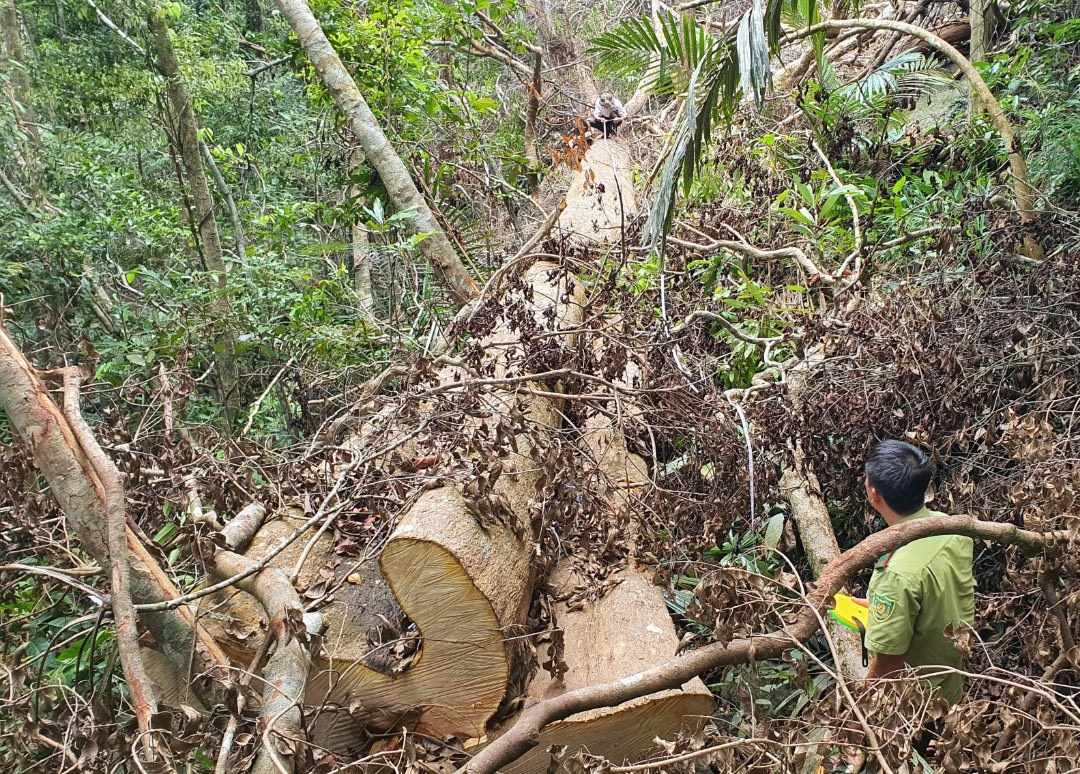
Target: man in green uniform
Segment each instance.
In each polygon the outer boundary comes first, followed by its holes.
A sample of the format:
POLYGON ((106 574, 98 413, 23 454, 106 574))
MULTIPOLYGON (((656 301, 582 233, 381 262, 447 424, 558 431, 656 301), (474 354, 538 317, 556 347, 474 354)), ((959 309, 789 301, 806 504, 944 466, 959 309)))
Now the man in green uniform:
MULTIPOLYGON (((919 539, 877 559, 868 592, 869 618, 864 645, 873 656, 866 679, 889 678, 907 667, 928 673, 941 671, 940 666, 964 669, 964 659, 954 646, 951 635, 974 623, 973 540, 967 536, 947 535, 919 539)), ((884 519, 888 526, 932 515, 941 515, 925 508, 925 493, 934 471, 933 462, 916 446, 890 439, 876 446, 867 461, 865 487, 871 505, 884 519)), ((954 672, 926 678, 952 706, 963 696, 963 676, 954 672)))

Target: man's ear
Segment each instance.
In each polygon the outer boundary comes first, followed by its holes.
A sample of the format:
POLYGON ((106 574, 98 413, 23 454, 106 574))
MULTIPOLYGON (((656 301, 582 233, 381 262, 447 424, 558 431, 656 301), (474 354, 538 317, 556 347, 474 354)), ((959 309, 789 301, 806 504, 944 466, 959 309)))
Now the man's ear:
POLYGON ((879 491, 867 481, 866 488, 869 503, 876 508, 883 503, 883 498, 879 491))

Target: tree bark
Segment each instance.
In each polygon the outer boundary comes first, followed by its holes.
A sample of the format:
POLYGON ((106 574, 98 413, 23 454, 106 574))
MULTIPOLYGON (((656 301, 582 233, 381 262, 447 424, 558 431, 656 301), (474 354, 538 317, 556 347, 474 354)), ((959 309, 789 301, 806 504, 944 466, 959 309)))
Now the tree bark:
MULTIPOLYGON (((367 319, 374 319, 374 297, 370 269, 370 258, 372 247, 367 230, 357 215, 353 220, 351 226, 352 275, 357 301, 357 308, 360 315, 367 319)), ((350 150, 348 161, 350 180, 354 179, 357 171, 365 162, 364 153, 355 147, 350 150)), ((351 181, 348 192, 349 200, 358 205, 359 189, 351 181)))
POLYGON ((477 296, 477 288, 445 233, 439 226, 401 158, 390 144, 354 81, 323 32, 305 0, 277 0, 277 6, 296 34, 302 47, 342 113, 346 118, 364 154, 378 172, 393 204, 401 212, 408 213, 406 228, 410 235, 426 235, 419 246, 433 266, 456 308, 460 308, 477 296))
POLYGON ((111 604, 116 631, 117 648, 147 761, 155 761, 160 750, 167 770, 172 768, 167 745, 161 744, 152 726, 152 719, 159 709, 140 655, 137 623, 131 595, 131 569, 127 550, 126 499, 120 472, 100 447, 83 417, 79 406, 81 375, 78 367, 68 367, 64 372, 64 415, 94 475, 101 484, 111 581, 111 604))
MULTIPOLYGON (((76 534, 83 549, 103 567, 111 566, 106 515, 106 489, 67 421, 33 368, 4 331, 0 327, 0 403, 14 432, 26 443, 64 513, 68 525, 76 534)), ((228 659, 211 637, 197 627, 193 611, 185 606, 172 611, 142 612, 140 617, 172 662, 191 682, 195 692, 208 707, 224 701, 224 684, 228 678, 228 659)), ((130 588, 135 603, 164 602, 179 597, 180 593, 131 529, 127 527, 125 535, 130 562, 130 588)))
POLYGON ((16 119, 21 130, 36 144, 40 139, 38 128, 36 123, 30 84, 17 11, 14 0, 0 0, 0 24, 4 58, 8 61, 10 95, 16 104, 16 119))
POLYGON ((759 636, 734 640, 728 644, 714 643, 689 652, 665 664, 613 682, 578 689, 528 707, 513 728, 474 757, 460 770, 458 774, 492 774, 518 758, 538 743, 540 731, 549 724, 580 712, 617 704, 658 691, 676 687, 704 672, 722 666, 778 658, 786 651, 803 643, 819 630, 821 620, 833 595, 839 591, 856 571, 870 566, 879 556, 916 540, 936 535, 957 534, 1004 544, 1017 545, 1028 552, 1037 552, 1050 543, 1070 540, 1069 532, 1041 533, 1021 529, 1011 524, 980 521, 965 515, 926 518, 894 526, 870 536, 832 562, 823 572, 794 621, 783 629, 759 636))
POLYGON ((210 191, 199 148, 198 125, 191 96, 182 74, 161 9, 154 7, 149 14, 149 26, 152 33, 158 70, 167 78, 167 91, 175 129, 174 136, 195 205, 200 250, 206 270, 213 275, 210 311, 216 323, 215 360, 220 388, 220 397, 230 425, 235 415, 239 401, 239 375, 235 355, 235 336, 231 326, 232 313, 227 288, 227 271, 210 191))

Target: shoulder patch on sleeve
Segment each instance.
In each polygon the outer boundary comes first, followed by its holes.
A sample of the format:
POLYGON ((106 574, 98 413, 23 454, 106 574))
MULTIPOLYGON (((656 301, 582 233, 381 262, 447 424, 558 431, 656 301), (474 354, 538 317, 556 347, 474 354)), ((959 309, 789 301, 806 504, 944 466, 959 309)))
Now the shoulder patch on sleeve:
POLYGON ((895 600, 881 594, 875 594, 873 598, 870 602, 870 610, 876 622, 886 622, 890 617, 895 607, 895 600))
POLYGON ((874 565, 875 569, 879 569, 886 568, 894 552, 889 552, 879 557, 874 565))

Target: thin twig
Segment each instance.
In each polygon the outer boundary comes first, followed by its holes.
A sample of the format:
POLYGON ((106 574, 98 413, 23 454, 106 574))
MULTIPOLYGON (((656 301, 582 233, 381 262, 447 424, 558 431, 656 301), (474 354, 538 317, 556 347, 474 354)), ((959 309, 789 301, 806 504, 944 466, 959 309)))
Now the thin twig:
POLYGON ((783 334, 773 337, 758 337, 747 334, 721 315, 707 310, 695 310, 686 316, 682 322, 672 328, 672 334, 680 332, 691 323, 699 319, 705 319, 718 323, 737 339, 745 343, 756 345, 764 345, 780 343, 786 340, 794 340, 800 337, 790 334, 783 334))
POLYGON ((250 409, 247 420, 240 434, 242 438, 249 432, 264 400, 285 373, 295 361, 296 357, 292 356, 278 371, 264 390, 257 399, 250 409))
POLYGON ((57 580, 83 592, 90 597, 93 604, 99 606, 110 601, 109 595, 93 587, 76 580, 62 570, 44 566, 35 566, 18 563, 0 565, 0 573, 7 572, 15 572, 39 575, 57 580))

